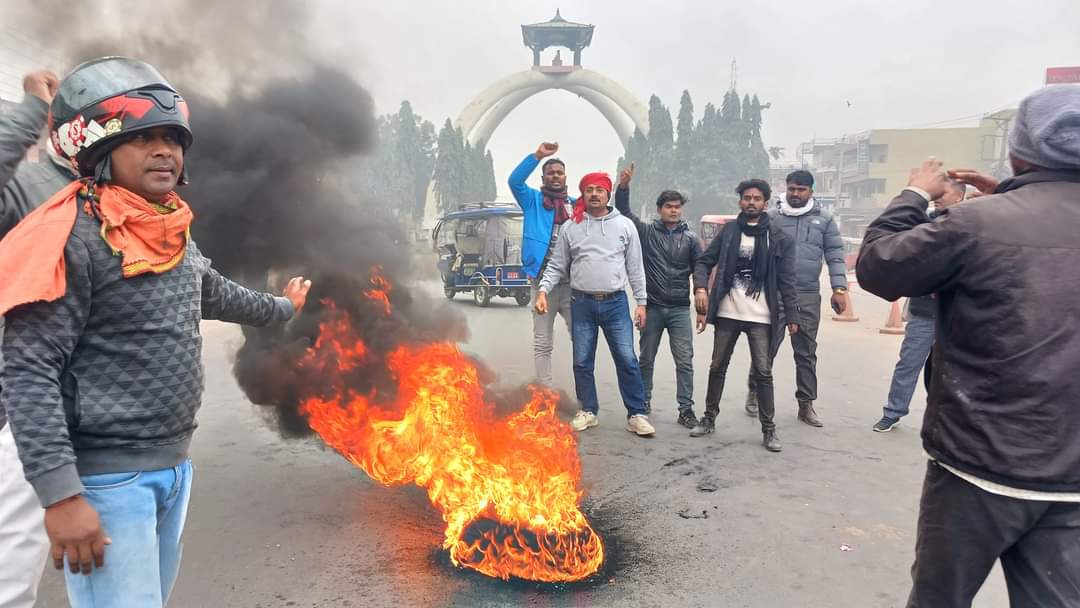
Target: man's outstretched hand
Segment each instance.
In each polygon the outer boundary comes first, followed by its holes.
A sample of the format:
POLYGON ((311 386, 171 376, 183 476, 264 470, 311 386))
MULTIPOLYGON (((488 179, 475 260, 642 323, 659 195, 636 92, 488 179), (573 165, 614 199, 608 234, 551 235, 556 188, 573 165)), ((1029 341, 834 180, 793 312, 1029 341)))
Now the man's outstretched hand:
POLYGON ((299 314, 305 304, 308 293, 312 285, 311 280, 306 280, 302 277, 295 277, 290 279, 282 295, 291 301, 295 310, 294 314, 299 314))

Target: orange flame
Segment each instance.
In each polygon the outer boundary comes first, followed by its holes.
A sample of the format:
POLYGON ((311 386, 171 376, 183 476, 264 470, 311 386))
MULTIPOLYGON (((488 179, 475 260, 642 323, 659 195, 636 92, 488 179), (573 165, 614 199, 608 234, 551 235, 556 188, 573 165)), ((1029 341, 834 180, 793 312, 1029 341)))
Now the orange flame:
MULTIPOLYGON (((325 442, 384 486, 412 483, 424 488, 447 524, 443 543, 454 564, 470 567, 488 576, 554 582, 580 580, 599 570, 604 558, 603 544, 579 508, 581 467, 572 430, 556 416, 556 392, 531 386, 531 398, 521 411, 502 419, 495 415, 493 405, 486 402, 476 367, 451 343, 434 343, 417 347, 400 347, 389 355, 385 363, 397 382, 397 398, 379 403, 375 395, 360 395, 341 389, 332 395, 304 400, 300 410, 325 442)), ((317 343, 309 352, 304 364, 318 366, 323 372, 347 372, 367 355, 362 341, 355 337, 345 314, 331 307, 317 343)))
POLYGON ((389 296, 392 289, 392 284, 382 276, 382 266, 375 266, 371 271, 370 283, 376 288, 363 291, 364 296, 369 299, 378 302, 382 304, 385 315, 389 316, 392 312, 389 296))

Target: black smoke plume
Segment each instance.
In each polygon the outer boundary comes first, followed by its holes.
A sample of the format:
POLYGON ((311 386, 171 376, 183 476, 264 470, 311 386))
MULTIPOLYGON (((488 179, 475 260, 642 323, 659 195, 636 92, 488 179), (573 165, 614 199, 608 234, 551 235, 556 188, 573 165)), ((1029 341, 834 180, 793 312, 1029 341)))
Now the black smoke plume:
MULTIPOLYGON (((349 188, 349 171, 377 144, 374 105, 371 95, 340 67, 350 62, 316 54, 304 29, 306 10, 301 3, 282 0, 261 3, 257 13, 246 8, 247 3, 224 3, 201 0, 149 5, 109 2, 79 3, 80 22, 100 24, 92 28, 65 28, 63 39, 56 40, 56 18, 73 10, 69 2, 39 1, 19 16, 69 62, 58 71, 101 55, 123 55, 145 60, 157 66, 189 102, 195 143, 185 158, 191 183, 180 192, 196 213, 193 236, 220 272, 252 288, 279 290, 290 276, 302 275, 314 282, 304 313, 282 328, 246 328, 233 372, 253 403, 270 406, 282 434, 299 437, 310 432, 296 407, 302 398, 328 390, 327 380, 298 365, 328 314, 326 302, 349 317, 376 361, 401 344, 467 339, 465 319, 442 303, 412 291, 411 245, 403 227, 349 188), (388 316, 382 304, 364 297, 375 267, 394 284, 389 296, 393 312, 388 316)), ((359 368, 346 380, 352 390, 392 392, 393 384, 381 364, 359 368)))

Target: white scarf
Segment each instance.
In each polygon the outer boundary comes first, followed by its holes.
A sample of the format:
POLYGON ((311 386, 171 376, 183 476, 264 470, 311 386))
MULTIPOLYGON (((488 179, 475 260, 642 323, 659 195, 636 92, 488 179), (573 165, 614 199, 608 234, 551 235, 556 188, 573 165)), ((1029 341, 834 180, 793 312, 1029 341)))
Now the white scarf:
POLYGON ((815 207, 815 199, 811 197, 807 204, 799 208, 792 207, 788 202, 786 198, 780 200, 780 213, 785 216, 798 217, 808 213, 815 207))

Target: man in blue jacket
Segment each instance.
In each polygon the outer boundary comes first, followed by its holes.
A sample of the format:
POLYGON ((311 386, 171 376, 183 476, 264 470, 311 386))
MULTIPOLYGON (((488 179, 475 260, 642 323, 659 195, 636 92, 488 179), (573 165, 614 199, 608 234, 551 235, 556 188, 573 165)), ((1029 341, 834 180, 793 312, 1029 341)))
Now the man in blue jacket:
MULTIPOLYGON (((527 155, 511 174, 508 181, 511 190, 524 215, 522 250, 522 264, 531 284, 532 302, 536 303, 537 289, 562 224, 571 217, 574 200, 567 192, 565 164, 552 156, 558 151, 558 143, 543 142, 534 153, 527 155), (525 181, 545 158, 542 169, 542 188, 538 190, 528 186, 525 181)), ((571 315, 570 284, 564 279, 547 294, 548 308, 545 314, 537 313, 533 306, 533 346, 536 377, 545 385, 551 386, 553 382, 551 362, 554 340, 555 313, 560 314, 570 331, 571 315)))

